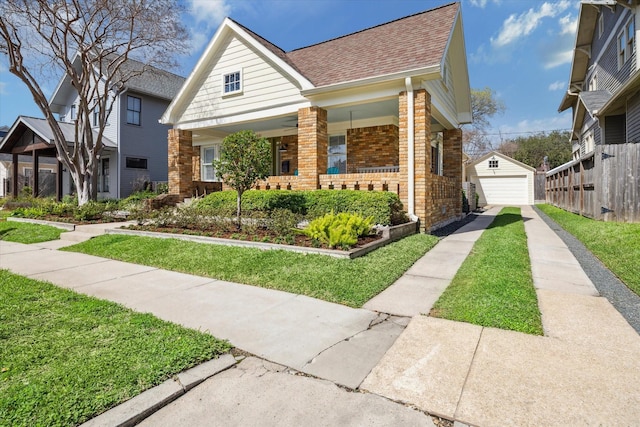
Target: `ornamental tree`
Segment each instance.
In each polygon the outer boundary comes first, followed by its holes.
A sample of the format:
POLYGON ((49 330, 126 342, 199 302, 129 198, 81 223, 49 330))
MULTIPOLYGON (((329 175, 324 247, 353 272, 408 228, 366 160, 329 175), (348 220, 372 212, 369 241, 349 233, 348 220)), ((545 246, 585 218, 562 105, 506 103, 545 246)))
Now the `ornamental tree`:
POLYGON ((226 184, 237 191, 237 227, 241 229, 241 204, 242 194, 255 186, 257 182, 269 176, 271 171, 271 145, 267 139, 260 137, 250 130, 243 130, 227 136, 223 141, 219 160, 214 160, 212 164, 217 176, 226 184))

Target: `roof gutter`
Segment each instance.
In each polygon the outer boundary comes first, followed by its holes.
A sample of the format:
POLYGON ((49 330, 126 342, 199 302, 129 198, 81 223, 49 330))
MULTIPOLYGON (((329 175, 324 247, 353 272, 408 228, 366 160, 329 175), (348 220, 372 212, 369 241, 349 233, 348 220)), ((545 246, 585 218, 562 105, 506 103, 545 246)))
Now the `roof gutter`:
POLYGON ((349 89, 372 84, 383 83, 389 82, 395 80, 410 78, 414 76, 425 76, 424 80, 431 80, 441 78, 441 69, 440 64, 431 66, 382 75, 333 84, 300 91, 301 95, 306 96, 310 96, 335 91, 349 89))
POLYGON ((415 166, 414 168, 415 158, 414 119, 415 114, 414 101, 413 85, 411 77, 405 77, 405 84, 407 92, 407 141, 408 163, 408 215, 412 220, 416 220, 415 209, 415 166))

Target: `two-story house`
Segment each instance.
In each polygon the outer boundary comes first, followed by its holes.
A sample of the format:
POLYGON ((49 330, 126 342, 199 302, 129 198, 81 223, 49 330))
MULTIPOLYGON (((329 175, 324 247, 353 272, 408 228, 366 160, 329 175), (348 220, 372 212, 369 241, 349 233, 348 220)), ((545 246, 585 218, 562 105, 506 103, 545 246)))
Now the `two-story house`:
POLYGON ((183 86, 162 117, 162 123, 174 125, 169 134, 169 192, 185 198, 220 186, 211 162, 218 157, 223 137, 236 131, 251 129, 272 142, 273 175, 259 185, 259 189, 397 191, 410 216, 420 220, 421 229, 427 231, 456 219, 461 215, 462 136, 460 126, 471 121, 470 91, 460 3, 452 3, 310 46, 286 52, 230 18, 224 20, 183 86))
POLYGON ((575 45, 568 88, 559 108, 560 113, 571 108, 573 115, 572 132, 573 160, 547 173, 547 201, 565 209, 594 218, 615 221, 640 221, 640 91, 640 57, 636 52, 640 8, 638 0, 583 0, 581 4, 575 45))
MULTIPOLYGON (((159 123, 159 119, 184 82, 184 78, 166 71, 144 65, 136 60, 129 60, 124 66, 136 69, 146 68, 144 73, 129 79, 114 101, 104 132, 104 147, 99 159, 98 198, 123 198, 152 182, 167 182, 167 152, 166 137, 168 126, 159 123)), ((0 144, 0 153, 10 153, 14 155, 14 164, 21 162, 17 156, 30 155, 33 165, 30 170, 39 171, 40 158, 56 157, 52 132, 44 119, 19 116, 0 144)), ((52 111, 58 114, 60 126, 70 144, 74 139, 74 121, 76 117, 78 95, 68 78, 62 78, 51 96, 49 103, 52 111)), ((60 163, 55 172, 56 192, 58 196, 74 193, 73 182, 60 163)), ((38 171, 30 176, 34 194, 38 196, 38 171)), ((97 111, 91 119, 95 137, 98 124, 97 111)), ((11 191, 17 195, 19 180, 14 178, 11 191)), ((17 176, 20 170, 17 166, 12 173, 17 176)))

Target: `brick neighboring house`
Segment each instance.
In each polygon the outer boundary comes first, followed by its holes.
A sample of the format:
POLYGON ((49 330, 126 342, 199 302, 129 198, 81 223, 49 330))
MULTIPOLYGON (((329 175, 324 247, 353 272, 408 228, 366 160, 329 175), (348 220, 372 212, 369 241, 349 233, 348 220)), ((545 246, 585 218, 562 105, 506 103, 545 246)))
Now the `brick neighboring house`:
POLYGON ((424 232, 456 219, 461 215, 462 137, 460 126, 471 121, 470 91, 460 3, 453 3, 321 43, 286 52, 229 18, 224 20, 189 77, 162 117, 161 122, 173 125, 168 138, 170 192, 184 198, 220 187, 210 162, 218 156, 223 136, 244 129, 251 129, 272 141, 273 173, 259 188, 381 190, 397 192, 409 214, 419 219, 424 232))
POLYGON ((640 221, 640 84, 640 57, 637 53, 637 39, 640 34, 640 7, 637 0, 585 0, 581 2, 573 59, 567 91, 562 100, 559 111, 572 110, 573 118, 571 138, 573 149, 573 160, 548 172, 546 179, 546 190, 547 202, 579 214, 601 220, 636 222, 640 221))

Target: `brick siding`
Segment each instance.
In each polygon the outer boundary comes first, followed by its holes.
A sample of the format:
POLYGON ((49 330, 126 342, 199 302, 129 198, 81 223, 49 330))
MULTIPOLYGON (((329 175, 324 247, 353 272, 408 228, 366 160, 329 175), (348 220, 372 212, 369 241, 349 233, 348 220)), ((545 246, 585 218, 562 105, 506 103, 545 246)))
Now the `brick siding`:
POLYGON ((359 168, 369 167, 392 166, 399 166, 399 131, 397 126, 393 125, 386 125, 352 129, 347 130, 347 173, 357 173, 359 168))

